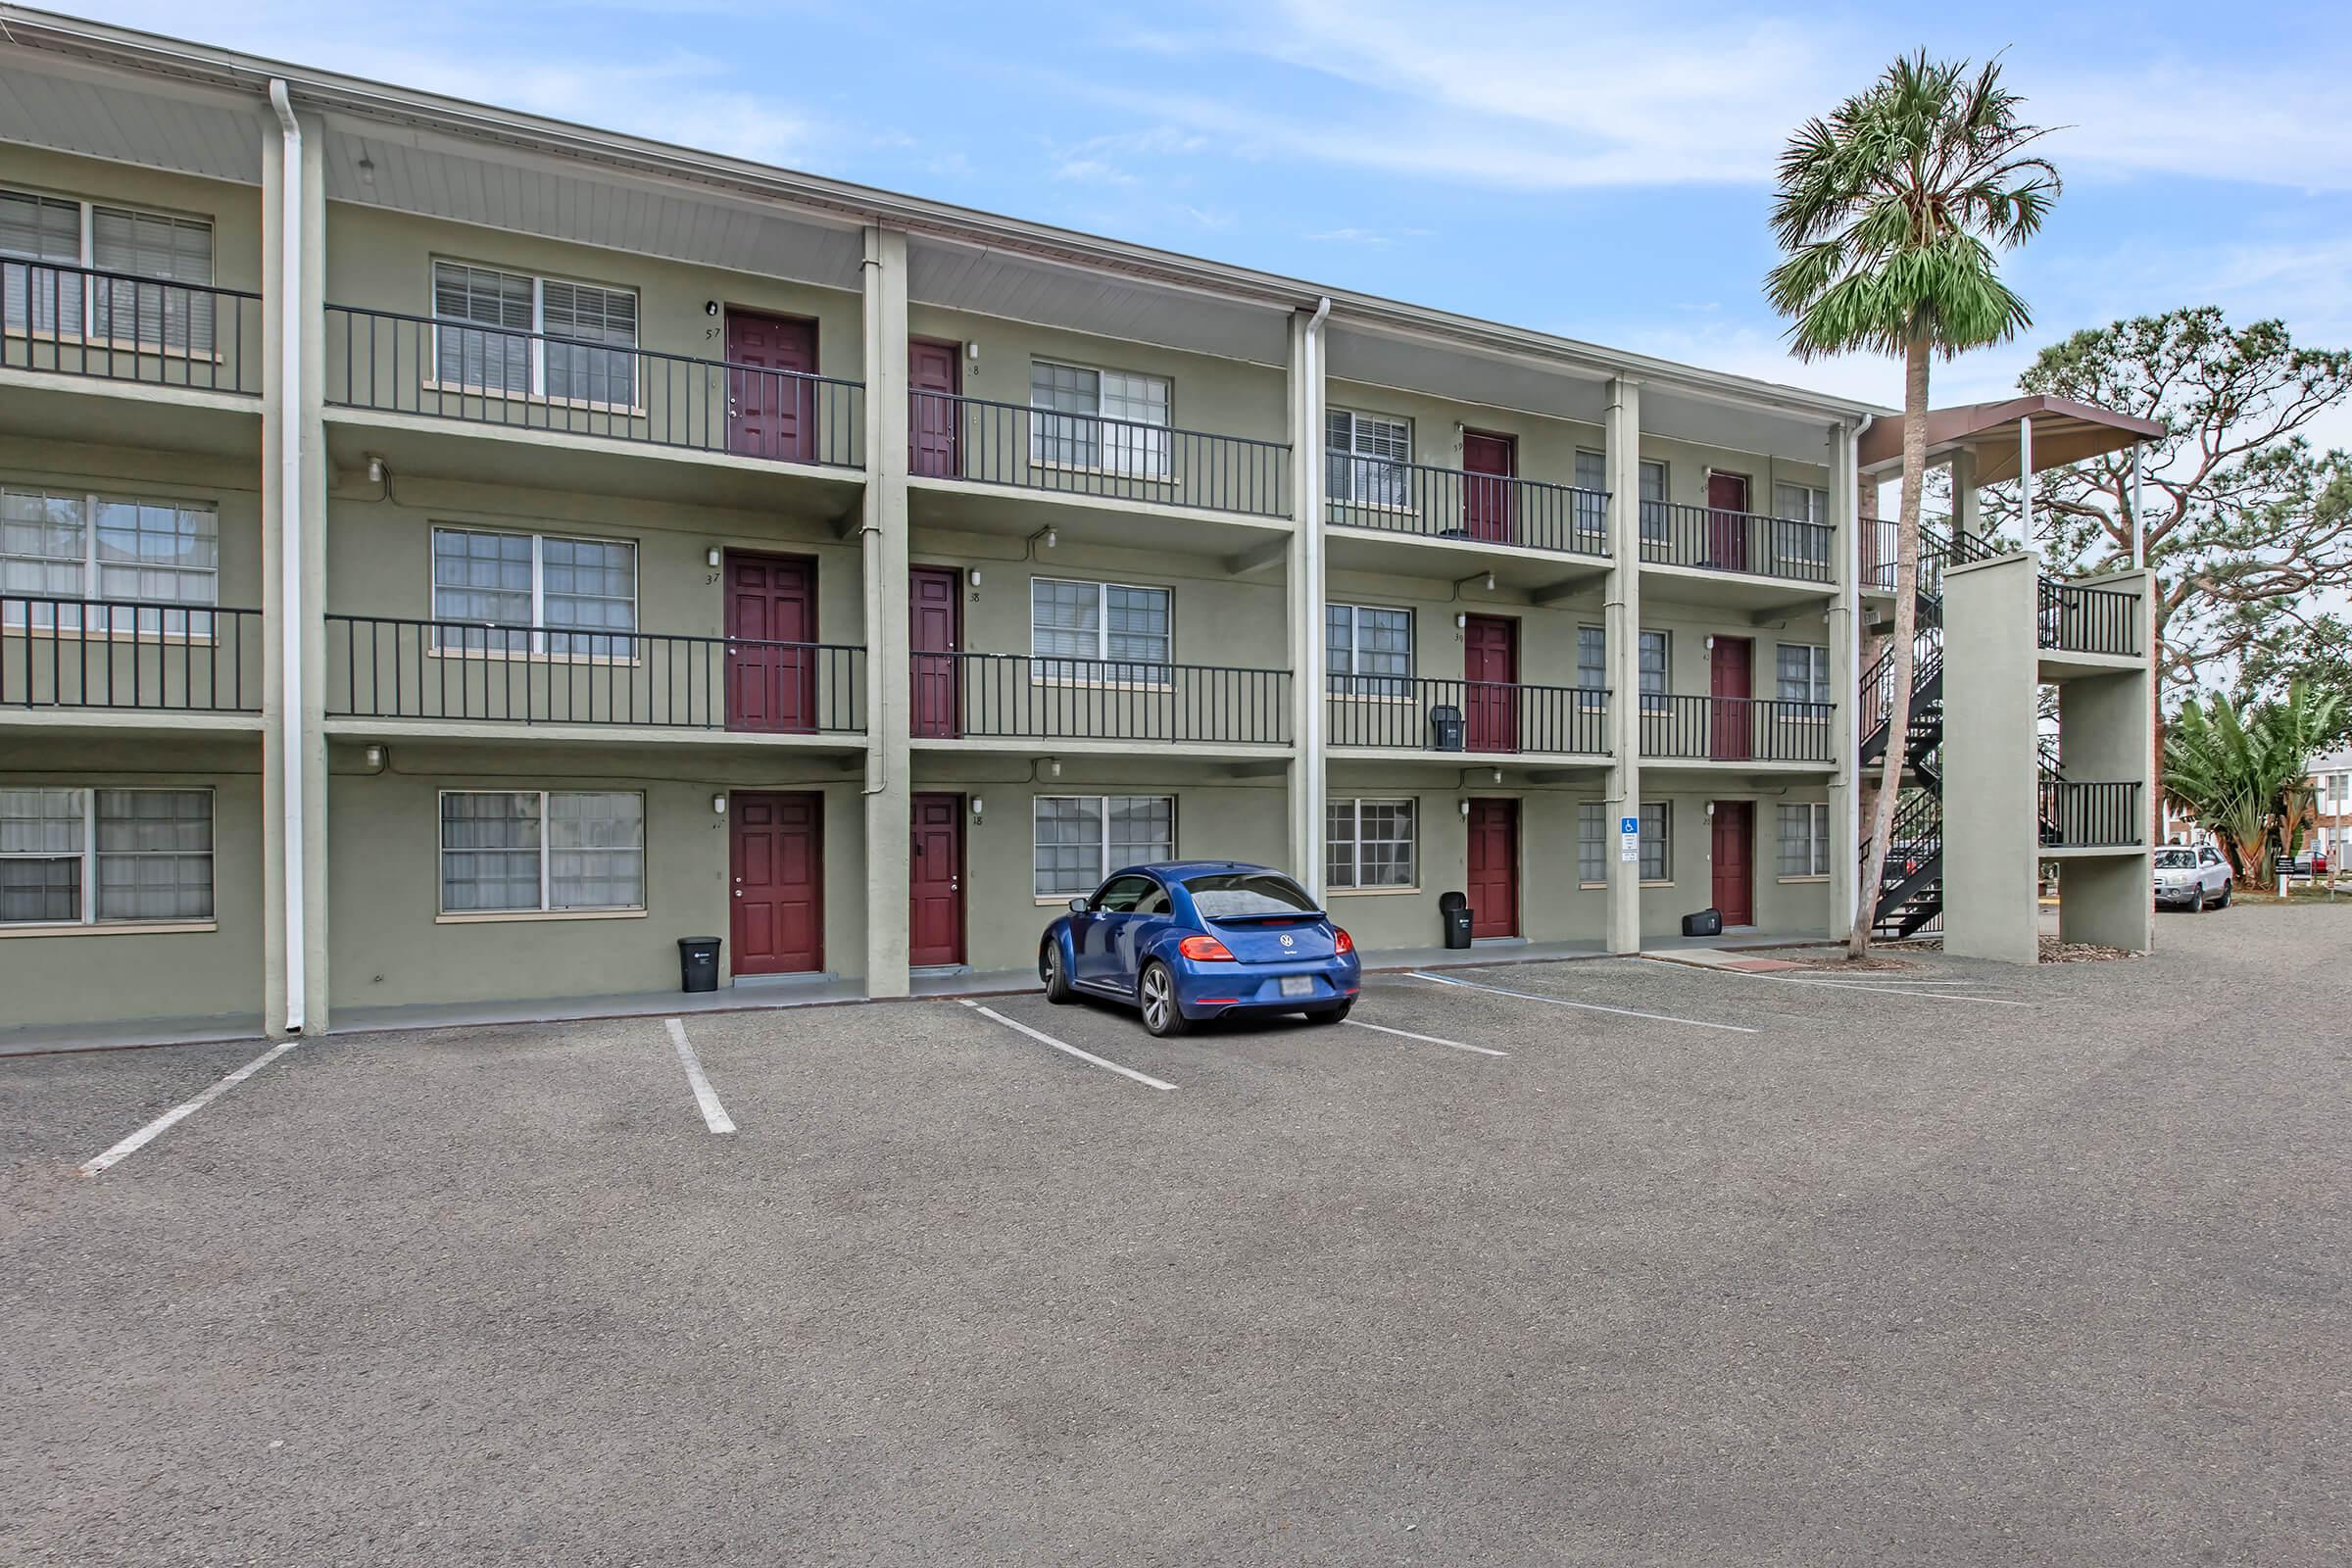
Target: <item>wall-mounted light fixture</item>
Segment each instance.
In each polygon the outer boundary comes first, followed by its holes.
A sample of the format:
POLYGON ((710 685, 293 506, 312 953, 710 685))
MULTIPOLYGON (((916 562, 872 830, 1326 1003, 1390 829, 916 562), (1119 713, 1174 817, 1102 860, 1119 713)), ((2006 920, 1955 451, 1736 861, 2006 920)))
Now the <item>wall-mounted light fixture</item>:
POLYGON ((1485 576, 1485 589, 1491 593, 1495 591, 1496 585, 1495 579, 1491 571, 1485 576))
POLYGON ((1049 527, 1045 532, 1044 543, 1048 549, 1054 549, 1057 544, 1057 530, 1049 527))
POLYGON ((370 744, 364 749, 365 763, 370 768, 380 768, 384 765, 385 752, 383 746, 370 744))
POLYGON ((383 482, 385 470, 384 463, 380 456, 369 453, 367 457, 367 476, 369 483, 379 485, 383 482))
POLYGON ((708 548, 706 554, 707 565, 712 568, 718 567, 721 563, 721 549, 714 545, 708 548))
POLYGON ((375 181, 375 167, 369 155, 364 151, 354 168, 363 185, 372 189, 375 181))
POLYGON ((1048 759, 1046 764, 1049 777, 1059 779, 1062 771, 1062 765, 1058 759, 1048 759))
POLYGON ((716 318, 720 313, 721 309, 719 302, 714 299, 706 300, 704 308, 707 317, 716 318))
POLYGON ((1469 814, 1469 801, 1465 798, 1458 802, 1458 807, 1461 816, 1466 819, 1469 814))
POLYGON ((1716 637, 1712 634, 1708 634, 1704 640, 1704 646, 1706 650, 1711 652, 1715 648, 1716 642, 1716 637))
POLYGON ((1467 617, 1466 612, 1457 612, 1455 622, 1457 629, 1466 629, 1467 617))
POLYGON ((973 796, 970 802, 971 814, 975 823, 979 823, 982 819, 984 811, 984 799, 978 796, 973 796))
POLYGON ((717 792, 712 795, 710 803, 711 808, 714 813, 723 816, 727 809, 727 796, 725 792, 717 792))
POLYGON ((964 346, 967 363, 976 369, 980 361, 980 349, 976 341, 967 341, 964 346))
POLYGON ((971 568, 967 574, 968 585, 976 588, 982 584, 982 571, 978 568, 971 568))

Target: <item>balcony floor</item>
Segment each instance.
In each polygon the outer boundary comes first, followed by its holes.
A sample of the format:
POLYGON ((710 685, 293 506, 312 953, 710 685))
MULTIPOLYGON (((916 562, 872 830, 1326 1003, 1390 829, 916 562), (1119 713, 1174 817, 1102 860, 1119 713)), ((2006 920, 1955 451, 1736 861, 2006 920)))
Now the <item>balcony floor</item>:
POLYGON ((1400 748, 1362 746, 1329 746, 1326 751, 1327 765, 1338 766, 1349 763, 1396 764, 1428 764, 1449 772, 1465 768, 1569 769, 1598 772, 1610 767, 1610 758, 1604 754, 1582 753, 1566 754, 1524 752, 1440 751, 1427 748, 1400 748))
POLYGON ((2082 678, 2136 673, 2148 668, 2148 661, 2134 656, 2107 655, 2045 649, 2040 652, 2037 662, 2037 681, 2046 684, 2082 678))
POLYGON ((1642 565, 1642 591, 1644 599, 1742 612, 1759 620, 1777 618, 1772 612, 1785 612, 1790 614, 1817 612, 1838 594, 1834 584, 1782 577, 1756 575, 1652 562, 1642 565))
POLYGON ((220 735, 259 734, 264 727, 264 716, 258 712, 214 712, 156 709, 34 708, 0 707, 0 734, 12 733, 30 739, 121 739, 130 735, 183 734, 220 735))
MULTIPOLYGON (((1229 558, 1228 569, 1239 570, 1275 565, 1279 549, 1293 531, 1291 520, 1133 499, 1124 499, 916 475, 908 480, 909 525, 1021 539, 1051 526, 1066 542, 1229 558)), ((1039 559, 1051 559, 1041 541, 1039 559)))
POLYGON ((1326 559, 1331 569, 1451 581, 1491 571, 1498 587, 1546 599, 1596 586, 1612 565, 1608 558, 1539 550, 1493 541, 1386 530, 1336 523, 1326 528, 1326 559))
POLYGON ((1838 772, 1838 764, 1833 760, 1814 760, 1705 759, 1680 759, 1644 757, 1640 764, 1645 779, 1658 774, 1685 773, 1701 776, 1767 774, 1831 775, 1838 772))
POLYGON ((1048 757, 1094 757, 1127 759, 1185 759, 1200 760, 1250 760, 1282 763, 1294 757, 1295 749, 1287 744, 1204 741, 1178 742, 1141 739, 1000 736, 944 738, 916 736, 909 743, 915 754, 1048 757))
POLYGON ((323 412, 328 453, 337 468, 364 473, 368 455, 380 456, 395 474, 428 475, 462 481, 790 513, 824 520, 848 517, 860 507, 865 476, 859 471, 524 427, 331 407, 323 412))
POLYGON ((126 446, 253 460, 259 449, 262 400, 257 397, 131 381, 8 368, 0 370, 0 434, 46 442, 126 446))
POLYGON ((606 748, 684 747, 706 752, 789 753, 861 760, 868 747, 862 734, 804 733, 767 733, 615 723, 564 724, 425 718, 354 717, 340 716, 323 720, 323 732, 333 739, 387 744, 420 740, 489 749, 520 745, 606 748))

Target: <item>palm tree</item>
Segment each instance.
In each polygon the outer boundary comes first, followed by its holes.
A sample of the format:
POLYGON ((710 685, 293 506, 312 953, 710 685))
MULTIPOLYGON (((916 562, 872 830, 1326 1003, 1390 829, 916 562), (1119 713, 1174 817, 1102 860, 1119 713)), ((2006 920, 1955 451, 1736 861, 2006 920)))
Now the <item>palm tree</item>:
POLYGON ((1933 62, 1923 52, 1897 59, 1870 88, 1797 129, 1783 154, 1771 223, 1786 260, 1767 276, 1767 291, 1776 310, 1792 319, 1791 350, 1803 360, 1860 350, 1901 357, 1904 367, 1903 480, 1898 519, 1890 738, 1879 784, 1848 956, 1863 957, 1876 915, 1876 896, 1896 812, 1912 689, 1930 359, 2008 340, 2031 320, 2025 302, 1997 276, 1994 250, 2014 247, 2036 231, 2062 187, 2054 166, 2025 150, 2046 132, 2018 122, 2019 98, 2001 87, 1997 61, 1969 77, 1968 62, 1933 62))
POLYGON ((2254 703, 2243 717, 2218 693, 2203 704, 2188 702, 2166 731, 2164 788, 2215 837, 2241 884, 2267 886, 2275 854, 2294 854, 2301 829, 2312 814, 2311 760, 2338 724, 2343 697, 2295 682, 2283 700, 2254 703))

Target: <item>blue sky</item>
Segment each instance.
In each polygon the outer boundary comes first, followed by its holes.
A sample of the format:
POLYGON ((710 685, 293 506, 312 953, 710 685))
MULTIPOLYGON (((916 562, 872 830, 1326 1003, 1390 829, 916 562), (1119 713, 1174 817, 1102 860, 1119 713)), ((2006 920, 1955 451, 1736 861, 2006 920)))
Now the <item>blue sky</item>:
MULTIPOLYGON (((81 6, 110 21, 479 99, 1779 379, 1897 402, 1899 380, 1883 361, 1793 364, 1758 289, 1773 255, 1764 222, 1771 164, 1791 125, 1863 84, 1898 50, 2004 57, 2031 120, 2067 126, 2047 143, 2069 182, 2049 228, 2009 266, 2037 318, 2030 339, 1938 369, 1938 402, 1999 394, 2037 343, 2118 316, 2210 301, 2240 318, 2281 315, 2304 341, 2352 345, 2352 23, 2341 5, 2233 6, 2219 36, 2211 7, 1973 4, 1888 31, 1887 6, 1540 6, 1480 1, 1270 0, 1202 6, 890 4, 885 0, 614 0, 494 7, 414 0, 393 9, 238 0, 192 10, 183 1, 81 6)), ((2352 418, 2326 433, 2352 443, 2352 418)))

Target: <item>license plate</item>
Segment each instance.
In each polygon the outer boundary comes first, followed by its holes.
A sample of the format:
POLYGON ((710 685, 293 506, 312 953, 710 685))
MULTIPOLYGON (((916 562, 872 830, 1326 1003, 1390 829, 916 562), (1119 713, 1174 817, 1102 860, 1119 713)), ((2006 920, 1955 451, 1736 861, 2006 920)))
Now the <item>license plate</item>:
POLYGON ((1281 995, 1285 997, 1301 997, 1314 995, 1315 986, 1313 977, 1300 975, 1282 977, 1280 984, 1281 995))

